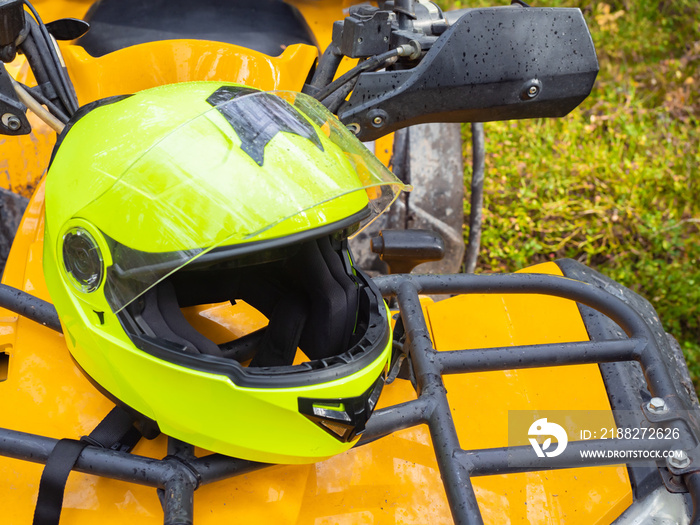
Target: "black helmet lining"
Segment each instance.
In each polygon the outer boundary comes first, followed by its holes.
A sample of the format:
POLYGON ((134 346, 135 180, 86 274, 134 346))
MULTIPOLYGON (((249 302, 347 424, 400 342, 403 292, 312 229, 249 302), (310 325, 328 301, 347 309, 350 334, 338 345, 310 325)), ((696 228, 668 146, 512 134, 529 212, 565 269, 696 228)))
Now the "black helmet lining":
POLYGON ((353 273, 351 265, 342 259, 348 256, 346 242, 339 242, 328 235, 318 239, 303 243, 293 254, 272 262, 240 268, 227 268, 225 264, 216 268, 179 271, 143 295, 140 325, 157 338, 167 340, 185 348, 186 352, 221 356, 222 352, 217 345, 196 330, 185 319, 180 307, 242 299, 268 317, 269 323, 251 363, 255 367, 283 366, 292 364, 297 346, 312 360, 339 355, 349 348, 358 315, 360 285, 353 273))

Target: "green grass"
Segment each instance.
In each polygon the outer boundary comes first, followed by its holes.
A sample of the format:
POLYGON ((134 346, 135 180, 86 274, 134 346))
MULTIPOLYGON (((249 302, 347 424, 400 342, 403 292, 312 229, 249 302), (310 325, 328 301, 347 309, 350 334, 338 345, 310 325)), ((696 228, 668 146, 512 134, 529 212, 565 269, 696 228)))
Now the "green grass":
MULTIPOLYGON (((700 117, 700 4, 694 0, 594 2, 543 0, 536 6, 580 6, 591 30, 601 69, 593 92, 581 106, 565 118, 489 123, 485 124, 487 149, 484 224, 479 272, 510 271, 535 263, 562 257, 571 257, 591 266, 645 296, 655 305, 667 330, 676 336, 684 349, 696 387, 700 387, 700 117)), ((497 4, 480 0, 474 3, 450 4, 456 7, 497 4)), ((465 126, 466 159, 469 164, 469 126, 465 126)))

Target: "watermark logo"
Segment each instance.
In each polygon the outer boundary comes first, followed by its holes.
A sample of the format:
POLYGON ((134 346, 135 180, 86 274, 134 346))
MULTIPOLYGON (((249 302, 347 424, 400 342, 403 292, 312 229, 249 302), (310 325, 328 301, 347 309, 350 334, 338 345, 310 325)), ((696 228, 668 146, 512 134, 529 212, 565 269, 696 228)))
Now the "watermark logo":
POLYGON ((546 417, 533 422, 528 431, 529 441, 538 457, 555 457, 563 453, 567 446, 568 442, 568 437, 564 428, 556 423, 548 422, 546 417), (547 451, 552 445, 552 437, 556 439, 557 445, 555 449, 551 451, 547 451), (548 436, 541 446, 538 442, 537 437, 548 436))
MULTIPOLYGON (((693 450, 697 442, 693 434, 686 429, 667 426, 657 426, 649 421, 639 425, 626 426, 621 422, 635 422, 639 417, 639 411, 579 410, 510 410, 508 414, 508 465, 519 469, 536 471, 548 463, 555 462, 560 467, 622 463, 632 464, 647 461, 665 461, 676 468, 685 468, 690 463, 700 462, 700 458, 690 457, 687 451, 693 450)), ((683 421, 696 420, 700 411, 684 412, 678 411, 678 418, 683 421)))

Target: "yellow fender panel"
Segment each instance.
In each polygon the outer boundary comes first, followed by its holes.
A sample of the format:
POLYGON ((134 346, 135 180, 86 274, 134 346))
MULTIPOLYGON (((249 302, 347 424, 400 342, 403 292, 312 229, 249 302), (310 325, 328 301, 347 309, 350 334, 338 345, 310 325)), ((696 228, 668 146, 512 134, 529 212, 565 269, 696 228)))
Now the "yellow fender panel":
POLYGON ((108 96, 133 93, 156 86, 173 83, 204 80, 227 81, 249 85, 265 90, 282 89, 300 91, 317 56, 316 48, 301 43, 287 47, 279 57, 272 57, 250 49, 230 44, 200 40, 166 40, 131 46, 96 58, 89 55, 82 47, 75 45, 61 46, 69 74, 74 84, 81 105, 108 96))
MULTIPOLYGON (((26 112, 32 130, 29 135, 13 136, 0 135, 0 187, 11 191, 27 198, 31 197, 46 169, 50 155, 56 141, 56 134, 53 130, 30 111, 26 112)), ((25 57, 20 55, 11 63, 6 65, 8 73, 18 81, 27 85, 35 85, 36 83, 25 57)))
MULTIPOLYGON (((200 488, 195 494, 195 524, 240 523, 357 524, 449 524, 451 519, 426 427, 415 427, 313 465, 277 466, 200 488)), ((0 351, 9 356, 8 376, 0 384, 0 426, 49 436, 77 438, 92 431, 113 405, 90 385, 73 364, 61 335, 4 310, 0 312, 0 351)), ((447 376, 445 382, 463 448, 482 448, 507 445, 507 411, 517 409, 563 409, 610 410, 603 383, 596 365, 576 366, 447 376)), ((531 523, 610 524, 633 500, 625 466, 614 466, 475 478, 473 483, 486 524, 531 523)), ((586 333, 574 302, 543 296, 474 296, 460 296, 424 306, 437 350, 586 340, 586 333)), ((133 525, 162 523, 162 511, 154 489, 73 472, 67 486, 61 525, 129 523, 133 525)), ((43 184, 30 202, 2 281, 48 300, 42 274, 43 184)), ((4 522, 18 525, 31 523, 43 466, 0 457, 0 500, 4 522)), ((220 305, 207 309, 190 310, 187 315, 202 328, 216 321, 217 338, 252 330, 265 322, 258 313, 244 305, 230 308, 236 325, 219 322, 223 313, 220 305)), ((385 388, 379 406, 390 406, 416 397, 408 381, 398 380, 385 388)), ((165 437, 150 441, 142 440, 135 449, 136 454, 158 458, 167 455, 165 437)), ((555 265, 549 264, 533 270, 559 274, 555 265)))

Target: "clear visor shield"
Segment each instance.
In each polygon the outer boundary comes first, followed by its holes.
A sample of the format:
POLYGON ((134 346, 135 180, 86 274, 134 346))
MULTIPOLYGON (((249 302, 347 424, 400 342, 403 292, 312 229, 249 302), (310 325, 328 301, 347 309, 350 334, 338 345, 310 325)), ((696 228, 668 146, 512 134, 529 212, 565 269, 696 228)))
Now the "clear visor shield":
POLYGON ((160 281, 213 249, 286 236, 336 222, 365 210, 364 227, 387 209, 401 190, 410 190, 384 166, 331 114, 319 103, 310 97, 292 92, 254 92, 245 88, 231 88, 233 99, 214 104, 212 109, 174 129, 149 149, 114 180, 110 187, 82 210, 78 216, 98 225, 108 239, 112 262, 107 271, 105 296, 116 313, 160 281))

